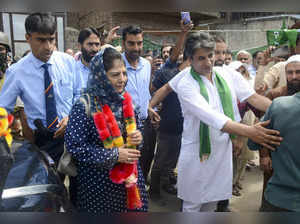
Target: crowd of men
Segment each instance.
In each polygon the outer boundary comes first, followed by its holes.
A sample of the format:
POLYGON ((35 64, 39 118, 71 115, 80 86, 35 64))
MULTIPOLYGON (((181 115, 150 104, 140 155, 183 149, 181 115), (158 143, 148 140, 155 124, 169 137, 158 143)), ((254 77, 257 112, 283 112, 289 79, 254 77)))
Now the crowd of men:
MULTIPOLYGON (((68 121, 69 112, 83 89, 87 87, 91 59, 102 49, 109 46, 115 38, 122 38, 122 46, 117 48, 122 54, 128 77, 126 89, 131 95, 134 103, 140 108, 142 119, 144 123, 143 136, 144 141, 140 161, 143 173, 147 183, 151 200, 163 203, 161 189, 171 194, 177 195, 182 201, 182 211, 187 212, 211 211, 228 212, 231 195, 240 196, 243 188, 241 178, 247 178, 245 171, 251 164, 256 155, 252 150, 259 150, 260 164, 264 171, 264 193, 260 210, 265 211, 300 211, 300 165, 297 132, 300 127, 297 117, 299 111, 300 71, 300 34, 295 49, 271 48, 251 54, 245 50, 241 50, 235 55, 228 49, 228 45, 221 36, 212 37, 206 33, 192 32, 193 24, 180 22, 181 31, 178 35, 176 43, 163 46, 159 55, 151 51, 143 52, 143 32, 140 27, 133 25, 122 28, 123 35, 119 37, 116 32, 120 27, 113 28, 104 39, 92 26, 81 30, 78 37, 78 44, 80 51, 75 53, 73 49, 68 49, 64 52, 56 51, 56 27, 54 19, 50 14, 35 13, 28 16, 25 23, 26 39, 31 49, 19 61, 9 66, 8 54, 11 50, 7 35, 0 31, 0 106, 5 108, 17 118, 13 127, 15 138, 24 138, 48 153, 54 160, 57 166, 64 150, 64 134, 68 121), (258 122, 262 116, 264 122, 258 122), (247 146, 248 139, 252 140, 247 146)), ((70 176, 70 199, 76 197, 76 180, 70 176)), ((300 24, 296 24, 291 28, 298 29, 300 24)))

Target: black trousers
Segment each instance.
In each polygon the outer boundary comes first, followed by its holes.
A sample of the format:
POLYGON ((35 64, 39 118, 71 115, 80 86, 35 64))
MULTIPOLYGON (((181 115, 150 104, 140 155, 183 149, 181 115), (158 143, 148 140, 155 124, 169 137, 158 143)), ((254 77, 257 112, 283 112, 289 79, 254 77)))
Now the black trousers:
POLYGON ((150 171, 152 161, 154 157, 155 148, 156 144, 157 132, 152 125, 150 121, 150 119, 146 119, 144 123, 143 136, 144 141, 143 146, 141 152, 140 163, 141 167, 145 180, 147 180, 148 175, 150 171))
POLYGON ((221 200, 223 201, 219 201, 217 205, 217 211, 221 211, 220 212, 228 208, 229 204, 229 200, 221 200))
POLYGON ((177 164, 181 146, 181 134, 176 135, 159 132, 158 134, 158 138, 157 149, 155 155, 154 163, 152 169, 152 171, 159 171, 167 176, 174 175, 174 168, 175 170, 177 164))

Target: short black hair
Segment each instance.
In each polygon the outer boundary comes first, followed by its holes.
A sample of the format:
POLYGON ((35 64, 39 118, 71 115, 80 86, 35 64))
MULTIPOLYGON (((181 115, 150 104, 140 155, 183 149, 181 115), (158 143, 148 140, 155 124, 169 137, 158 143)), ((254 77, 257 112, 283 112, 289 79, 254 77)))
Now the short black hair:
POLYGON ((263 51, 259 50, 255 52, 252 54, 253 59, 257 59, 256 58, 258 54, 259 53, 263 53, 263 51))
POLYGON ((25 21, 25 29, 27 34, 35 33, 35 32, 43 34, 49 34, 53 35, 56 31, 57 27, 56 22, 53 16, 49 13, 34 13, 27 16, 27 17, 25 21))
POLYGON ((114 60, 116 60, 116 59, 120 60, 124 63, 122 56, 118 51, 113 48, 109 47, 105 49, 103 55, 103 61, 104 69, 106 72, 112 68, 114 64, 114 60))
POLYGON ((165 47, 172 47, 170 48, 174 47, 170 44, 165 44, 167 45, 163 45, 160 50, 161 50, 161 54, 163 50, 165 47))
POLYGON ((231 50, 227 49, 225 53, 226 54, 231 54, 229 55, 233 56, 233 52, 231 50))
POLYGON ((133 25, 131 25, 129 26, 124 28, 122 32, 122 40, 125 41, 126 41, 126 38, 127 34, 137 35, 142 33, 143 32, 141 28, 137 26, 133 25))
POLYGON ((100 35, 96 29, 91 27, 87 27, 89 28, 86 28, 80 31, 78 38, 78 43, 83 44, 85 40, 91 36, 93 34, 95 34, 100 40, 100 35))

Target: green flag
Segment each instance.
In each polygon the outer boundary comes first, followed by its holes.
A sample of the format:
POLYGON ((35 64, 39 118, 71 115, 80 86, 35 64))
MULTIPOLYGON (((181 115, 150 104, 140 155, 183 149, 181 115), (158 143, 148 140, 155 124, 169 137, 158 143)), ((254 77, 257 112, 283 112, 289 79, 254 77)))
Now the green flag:
POLYGON ((296 47, 296 43, 298 32, 298 30, 294 29, 286 29, 286 23, 284 18, 283 21, 282 26, 280 30, 270 30, 266 32, 267 36, 268 45, 271 46, 279 46, 289 43, 287 44, 291 47, 296 47))

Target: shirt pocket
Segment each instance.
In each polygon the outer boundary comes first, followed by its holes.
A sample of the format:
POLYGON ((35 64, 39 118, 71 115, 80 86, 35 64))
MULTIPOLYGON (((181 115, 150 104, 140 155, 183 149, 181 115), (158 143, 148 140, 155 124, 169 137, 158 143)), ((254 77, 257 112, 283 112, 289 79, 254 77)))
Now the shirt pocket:
POLYGON ((63 80, 62 78, 59 82, 59 91, 62 97, 62 100, 65 101, 69 101, 71 100, 72 102, 73 94, 73 82, 72 84, 71 80, 63 80))

